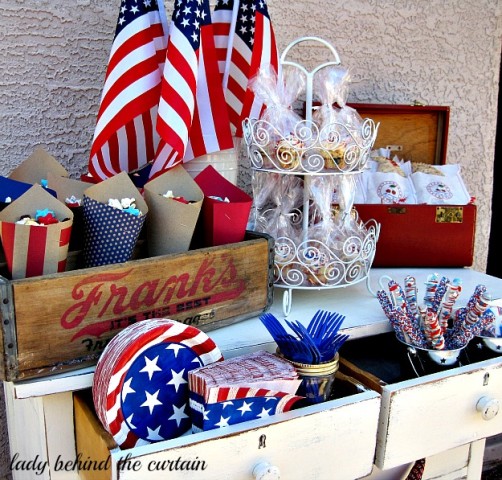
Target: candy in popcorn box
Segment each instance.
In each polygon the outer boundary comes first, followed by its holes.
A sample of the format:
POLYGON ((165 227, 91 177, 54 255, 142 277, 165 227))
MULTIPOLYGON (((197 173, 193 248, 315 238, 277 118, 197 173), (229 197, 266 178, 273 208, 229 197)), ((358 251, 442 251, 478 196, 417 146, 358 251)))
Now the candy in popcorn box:
POLYGON ((0 212, 0 235, 8 269, 13 279, 19 279, 65 271, 68 250, 73 220, 73 212, 39 185, 33 185, 29 190, 11 203, 0 212))
POLYGON ((83 223, 83 201, 84 191, 89 188, 89 184, 78 180, 56 175, 51 172, 47 175, 48 187, 55 192, 57 198, 69 208, 74 213, 72 232, 69 247, 70 251, 83 250, 83 245, 84 232, 83 223))
POLYGON ((126 172, 122 172, 112 177, 92 186, 85 190, 83 201, 84 231, 84 266, 92 267, 117 263, 128 261, 131 257, 148 212, 148 206, 126 172))
POLYGON ((241 242, 244 238, 252 203, 252 198, 239 188, 226 179, 211 166, 208 166, 194 178, 204 194, 204 199, 201 216, 205 246, 215 246, 241 242))
POLYGON ((147 224, 147 238, 148 252, 150 256, 155 256, 188 251, 200 212, 204 197, 202 191, 182 165, 178 165, 145 184, 144 189, 144 197, 149 209, 147 224))

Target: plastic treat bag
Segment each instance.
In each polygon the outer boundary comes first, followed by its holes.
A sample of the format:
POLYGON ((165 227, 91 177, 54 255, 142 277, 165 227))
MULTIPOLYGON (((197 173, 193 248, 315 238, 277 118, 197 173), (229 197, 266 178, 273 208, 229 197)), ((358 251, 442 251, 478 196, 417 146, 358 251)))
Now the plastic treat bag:
POLYGON ((335 176, 312 178, 310 185, 310 195, 312 199, 312 205, 310 213, 310 226, 307 241, 303 244, 299 254, 300 259, 306 266, 306 277, 309 284, 314 285, 325 285, 333 282, 338 271, 336 267, 338 253, 342 246, 340 242, 340 232, 335 226, 331 212, 331 194, 334 189, 335 176))
POLYGON ((321 106, 313 113, 313 119, 319 128, 319 152, 325 161, 325 169, 344 170, 354 164, 360 157, 359 149, 362 144, 361 132, 363 121, 356 110, 346 105, 351 78, 347 69, 342 67, 330 67, 319 71, 314 80, 314 88, 316 96, 321 100, 321 106))
MULTIPOLYGON (((293 69, 283 68, 282 74, 278 76, 275 70, 271 65, 266 68, 260 69, 259 73, 250 82, 250 87, 258 98, 262 100, 266 108, 260 117, 259 128, 265 131, 267 139, 267 152, 268 158, 274 167, 286 170, 292 170, 299 167, 304 143, 300 137, 297 128, 302 119, 293 109, 292 105, 304 89, 305 85, 305 78, 293 69)), ((264 135, 259 131, 259 136, 264 135)))
POLYGON ((309 239, 314 239, 327 243, 331 243, 332 237, 335 227, 331 210, 331 197, 332 193, 335 188, 335 183, 339 180, 333 176, 327 176, 325 177, 312 177, 310 185, 310 195, 312 199, 312 205, 310 215, 310 220, 309 224, 313 226, 309 230, 308 235, 309 239))
POLYGON ((301 225, 301 213, 300 209, 302 202, 303 181, 299 177, 291 176, 282 176, 280 180, 279 188, 275 190, 276 194, 275 197, 277 206, 276 211, 276 218, 271 221, 276 222, 276 238, 286 237, 295 240, 298 236, 301 225))
POLYGON ((294 260, 296 253, 296 248, 299 242, 301 225, 301 208, 303 188, 301 179, 295 176, 279 176, 277 185, 272 191, 271 199, 273 204, 272 208, 265 211, 263 215, 266 223, 265 232, 271 235, 276 240, 275 249, 275 260, 276 264, 283 265, 294 260))
POLYGON ((272 190, 278 186, 281 179, 278 173, 268 172, 253 171, 253 183, 252 181, 253 197, 252 213, 250 216, 252 224, 251 223, 250 228, 260 232, 267 232, 268 224, 265 212, 269 212, 277 206, 273 201, 272 190))

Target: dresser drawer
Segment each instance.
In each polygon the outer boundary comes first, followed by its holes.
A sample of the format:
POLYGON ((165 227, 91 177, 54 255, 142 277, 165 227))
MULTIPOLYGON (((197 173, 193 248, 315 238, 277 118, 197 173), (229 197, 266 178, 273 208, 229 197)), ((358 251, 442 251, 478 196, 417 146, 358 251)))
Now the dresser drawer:
MULTIPOLYGON (((301 408, 263 420, 256 420, 215 430, 188 435, 168 441, 121 450, 116 447, 112 437, 104 430, 92 409, 89 396, 83 392, 74 394, 75 424, 75 435, 79 458, 89 460, 87 466, 83 463, 79 473, 81 479, 104 480, 114 479, 127 480, 158 480, 167 478, 180 479, 198 478, 206 480, 250 480, 257 466, 269 464, 280 472, 280 477, 291 480, 300 479, 352 480, 366 475, 371 471, 375 452, 376 436, 380 406, 380 395, 372 390, 359 388, 356 393, 316 405, 301 408), (126 459, 121 468, 119 460, 126 459)), ((341 375, 335 380, 335 388, 351 380, 341 375)))
POLYGON ((463 445, 502 432, 502 412, 498 411, 502 396, 502 356, 476 363, 466 363, 469 357, 461 357, 462 366, 418 377, 409 375, 408 359, 403 353, 392 334, 385 334, 355 341, 342 352, 343 358, 341 368, 382 394, 375 463, 380 469, 387 469, 463 445))

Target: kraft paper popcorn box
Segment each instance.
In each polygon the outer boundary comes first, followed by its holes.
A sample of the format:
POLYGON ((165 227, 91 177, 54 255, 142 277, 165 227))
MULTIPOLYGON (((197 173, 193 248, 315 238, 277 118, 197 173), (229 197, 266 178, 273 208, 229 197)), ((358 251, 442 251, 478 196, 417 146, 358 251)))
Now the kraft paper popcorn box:
POLYGON ((0 214, 0 235, 8 269, 13 279, 19 279, 65 271, 73 220, 73 212, 39 185, 33 185, 29 190, 8 206, 0 214), (27 215, 34 219, 38 216, 41 217, 54 216, 58 222, 44 225, 15 223, 22 217, 27 215))
POLYGON ((155 256, 183 252, 189 249, 203 202, 204 196, 202 191, 182 165, 178 165, 145 184, 144 189, 144 197, 149 209, 147 224, 147 243, 149 256, 155 256))
POLYGON ((147 216, 148 206, 126 172, 121 172, 113 177, 91 186, 85 190, 83 200, 84 232, 84 266, 91 267, 124 262, 130 259, 147 216), (109 205, 110 200, 117 204, 123 203, 124 209, 109 205), (128 210, 126 204, 132 202, 136 206, 128 210))
POLYGON ((65 168, 51 155, 41 147, 37 147, 32 154, 9 174, 9 178, 20 181, 32 184, 36 183, 40 184, 43 179, 47 179, 49 172, 57 176, 68 177, 69 175, 65 168))
POLYGON ((55 191, 56 197, 74 213, 72 232, 69 249, 71 251, 82 250, 83 246, 84 231, 83 224, 83 201, 84 191, 89 188, 89 184, 81 181, 65 177, 58 176, 51 172, 47 176, 48 185, 50 189, 55 191))
POLYGON ((252 204, 252 200, 250 196, 226 179, 210 165, 194 178, 204 194, 204 200, 201 213, 201 220, 205 246, 215 246, 244 241, 246 228, 252 204))

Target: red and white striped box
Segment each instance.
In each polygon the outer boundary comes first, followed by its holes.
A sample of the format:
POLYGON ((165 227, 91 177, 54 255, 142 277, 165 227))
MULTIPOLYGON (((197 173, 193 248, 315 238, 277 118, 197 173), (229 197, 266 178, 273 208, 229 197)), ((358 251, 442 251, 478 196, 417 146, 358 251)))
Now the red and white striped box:
POLYGON ((39 185, 34 185, 24 194, 13 202, 0 213, 0 236, 8 268, 13 280, 65 271, 68 249, 73 221, 73 212, 39 185), (28 215, 34 218, 37 210, 51 209, 60 222, 48 225, 25 225, 16 223, 22 215, 28 215))

